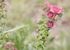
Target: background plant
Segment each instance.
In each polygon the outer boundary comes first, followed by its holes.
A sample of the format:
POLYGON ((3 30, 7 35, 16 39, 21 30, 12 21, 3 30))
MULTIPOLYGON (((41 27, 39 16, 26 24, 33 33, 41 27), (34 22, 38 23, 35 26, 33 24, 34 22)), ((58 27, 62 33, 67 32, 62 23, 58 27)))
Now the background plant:
POLYGON ((0 23, 1 21, 0 26, 0 32, 1 34, 4 30, 4 29, 6 22, 5 18, 7 17, 6 13, 7 9, 6 7, 5 9, 6 5, 10 4, 5 0, 0 0, 0 23))
POLYGON ((1 14, 0 14, 0 21, 1 23, 0 23, 0 50, 6 50, 6 49, 9 50, 12 49, 12 50, 16 50, 16 48, 12 47, 10 45, 7 44, 12 41, 13 38, 13 42, 15 42, 16 45, 15 47, 17 47, 18 50, 20 50, 23 49, 26 46, 22 47, 18 45, 22 45, 22 46, 25 45, 24 41, 28 33, 28 27, 23 25, 23 26, 20 26, 13 29, 8 30, 7 31, 5 30, 5 25, 6 23, 5 23, 6 21, 5 20, 6 20, 6 16, 7 16, 6 13, 7 12, 7 8, 5 8, 5 5, 9 5, 9 3, 6 0, 0 0, 0 9, 1 11, 0 11, 1 14), (14 34, 15 32, 12 31, 19 30, 19 31, 17 31, 18 33, 17 34, 14 34), (13 32, 14 35, 14 37, 12 38, 12 36, 11 36, 11 32, 13 32), (11 41, 10 41, 10 38, 8 38, 10 36, 11 37, 11 41), (25 34, 24 36, 23 34, 25 34), (21 34, 18 34, 21 33, 21 34), (18 35, 20 35, 18 36, 18 35), (9 34, 10 33, 10 34, 9 34), (9 39, 9 40, 8 39, 9 39), (16 39, 16 40, 15 40, 16 39), (19 40, 20 39, 20 40, 19 40), (15 41, 14 40, 15 40, 15 41), (16 42, 17 42, 17 43, 16 42), (23 45, 22 45, 23 44, 23 45))
POLYGON ((56 26, 54 24, 56 23, 54 22, 58 20, 56 19, 58 14, 58 17, 61 17, 63 13, 63 9, 61 7, 54 5, 53 6, 47 1, 48 2, 44 2, 45 7, 42 7, 42 9, 43 9, 45 13, 41 15, 43 16, 42 18, 38 23, 39 25, 38 26, 39 30, 38 28, 39 35, 36 37, 38 38, 37 47, 36 46, 37 50, 44 50, 45 44, 46 44, 46 40, 47 40, 50 33, 49 30, 53 28, 54 27, 56 26), (47 18, 48 16, 48 20, 47 18), (47 22, 46 23, 46 21, 47 21, 47 22))
POLYGON ((3 32, 5 29, 6 21, 7 15, 6 14, 7 10, 6 5, 10 4, 5 0, 0 0, 0 44, 3 44, 4 46, 4 41, 3 40, 5 39, 2 39, 7 37, 6 32, 4 35, 3 32), (3 41, 3 42, 2 43, 2 41, 3 41))

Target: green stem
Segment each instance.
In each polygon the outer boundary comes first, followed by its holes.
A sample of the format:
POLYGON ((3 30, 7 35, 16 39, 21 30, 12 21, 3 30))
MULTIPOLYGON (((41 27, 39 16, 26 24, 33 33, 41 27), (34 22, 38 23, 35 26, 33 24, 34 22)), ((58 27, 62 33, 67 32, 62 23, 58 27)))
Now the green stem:
POLYGON ((46 31, 49 31, 51 28, 48 27, 46 31))

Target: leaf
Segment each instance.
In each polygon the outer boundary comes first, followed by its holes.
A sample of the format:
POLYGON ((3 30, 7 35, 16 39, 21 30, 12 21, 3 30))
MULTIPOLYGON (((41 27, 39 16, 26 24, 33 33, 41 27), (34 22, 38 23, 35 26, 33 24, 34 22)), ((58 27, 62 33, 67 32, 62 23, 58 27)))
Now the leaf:
POLYGON ((24 24, 23 26, 17 27, 13 29, 6 31, 4 31, 4 34, 10 32, 20 29, 26 26, 24 24))

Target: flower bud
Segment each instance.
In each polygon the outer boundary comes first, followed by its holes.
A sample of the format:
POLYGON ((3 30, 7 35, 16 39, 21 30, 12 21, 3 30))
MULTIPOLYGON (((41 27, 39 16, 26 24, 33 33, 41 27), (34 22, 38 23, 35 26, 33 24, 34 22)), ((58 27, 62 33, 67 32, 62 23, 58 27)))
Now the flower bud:
POLYGON ((44 16, 44 14, 41 15, 44 16))

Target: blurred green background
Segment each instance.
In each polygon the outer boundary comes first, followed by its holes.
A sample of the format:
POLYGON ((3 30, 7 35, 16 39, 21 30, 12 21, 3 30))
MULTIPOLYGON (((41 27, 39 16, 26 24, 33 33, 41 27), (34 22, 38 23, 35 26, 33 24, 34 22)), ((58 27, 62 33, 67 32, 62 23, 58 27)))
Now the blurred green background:
POLYGON ((36 33, 36 28, 38 19, 40 19, 43 12, 41 9, 41 7, 42 7, 44 2, 47 1, 48 1, 53 5, 57 5, 63 7, 64 11, 64 15, 60 18, 62 19, 58 18, 58 21, 56 23, 56 27, 50 30, 50 32, 51 32, 49 37, 48 38, 45 50, 70 50, 70 0, 8 0, 9 3, 7 15, 8 15, 7 19, 7 23, 6 27, 7 25, 7 30, 14 28, 18 26, 24 25, 28 25, 28 26, 27 26, 16 31, 12 32, 11 31, 11 36, 9 32, 8 35, 9 33, 9 38, 6 39, 7 42, 10 42, 11 41, 15 43, 14 47, 18 48, 16 49, 19 50, 37 50, 32 47, 32 43, 35 42, 35 38, 38 33, 36 33), (29 27, 29 31, 28 28, 28 27, 29 25, 29 27))

